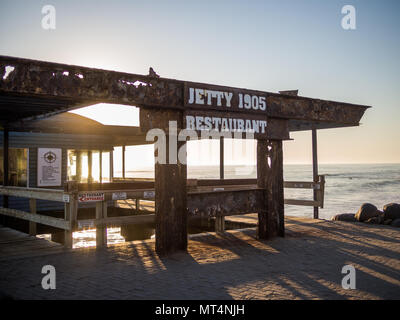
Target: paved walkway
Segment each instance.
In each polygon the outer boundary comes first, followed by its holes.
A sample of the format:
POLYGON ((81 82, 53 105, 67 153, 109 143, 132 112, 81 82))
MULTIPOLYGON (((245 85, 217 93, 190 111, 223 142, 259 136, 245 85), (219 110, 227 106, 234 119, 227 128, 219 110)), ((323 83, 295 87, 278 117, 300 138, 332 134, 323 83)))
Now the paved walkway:
MULTIPOLYGON (((21 299, 400 299, 400 230, 390 227, 332 221, 286 218, 286 237, 267 241, 255 240, 255 228, 227 232, 223 235, 210 234, 193 236, 189 242, 188 253, 181 253, 161 259, 154 253, 154 241, 141 241, 117 245, 104 249, 78 249, 37 256, 24 257, 16 255, 0 260, 0 291, 11 297, 21 299), (42 290, 41 285, 41 267, 48 264, 55 266, 57 273, 57 290, 42 290), (356 267, 356 290, 344 290, 341 285, 342 278, 341 269, 346 263, 356 267)), ((257 217, 253 215, 236 218, 255 223, 257 217)))

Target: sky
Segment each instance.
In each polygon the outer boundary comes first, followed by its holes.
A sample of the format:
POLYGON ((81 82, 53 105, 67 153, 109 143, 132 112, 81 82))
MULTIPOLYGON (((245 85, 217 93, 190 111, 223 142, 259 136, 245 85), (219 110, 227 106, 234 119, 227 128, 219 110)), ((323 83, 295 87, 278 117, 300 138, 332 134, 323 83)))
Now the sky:
MULTIPOLYGON (((96 0, 74 1, 41 1, 1 0, 0 5, 0 55, 5 55, 143 74, 147 74, 150 66, 163 77, 273 92, 295 89, 303 96, 372 106, 361 119, 361 127, 322 130, 318 131, 318 154, 320 163, 400 163, 400 103, 400 0, 347 0, 211 1, 102 1, 96 0), (356 10, 356 30, 344 30, 340 22, 344 16, 341 12, 343 5, 353 5, 356 10), (49 4, 56 8, 56 30, 42 29, 42 7, 49 4)), ((106 124, 138 125, 137 109, 125 106, 102 106, 80 109, 79 114, 91 117, 106 124)), ((291 133, 292 140, 284 142, 284 163, 311 163, 311 132, 291 133)), ((189 147, 188 162, 195 164, 218 163, 218 147, 216 143, 202 144, 189 147)), ((227 164, 254 163, 255 146, 237 146, 227 143, 227 164)), ((146 150, 146 155, 137 160, 145 163, 151 156, 151 149, 146 150)))

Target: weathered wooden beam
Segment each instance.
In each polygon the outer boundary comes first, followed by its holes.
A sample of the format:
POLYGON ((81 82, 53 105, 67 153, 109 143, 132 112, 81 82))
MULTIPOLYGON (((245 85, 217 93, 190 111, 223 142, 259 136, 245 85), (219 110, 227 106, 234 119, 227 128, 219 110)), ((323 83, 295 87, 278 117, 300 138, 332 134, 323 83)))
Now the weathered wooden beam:
POLYGON ((219 165, 220 173, 220 179, 223 180, 224 178, 224 137, 220 137, 220 161, 219 165))
MULTIPOLYGON (((3 184, 4 186, 8 186, 9 178, 9 133, 8 129, 4 129, 3 134, 3 184)), ((8 209, 9 203, 8 195, 3 194, 3 206, 8 209)))
POLYGON ((284 236, 284 208, 283 185, 283 166, 282 141, 272 140, 257 140, 257 174, 258 186, 264 189, 264 197, 265 207, 258 211, 258 215, 259 219, 258 224, 258 237, 261 239, 266 239, 278 236, 284 236))
POLYGON ((263 197, 263 191, 258 189, 248 189, 220 191, 214 191, 210 190, 206 192, 193 192, 188 193, 188 213, 190 216, 205 217, 210 217, 234 215, 258 212, 264 208, 263 197))
POLYGON ((306 206, 310 206, 317 207, 321 204, 320 203, 319 201, 309 200, 291 199, 285 199, 284 202, 284 204, 293 205, 306 206))
POLYGON ((36 214, 15 209, 0 207, 0 214, 16 218, 46 225, 66 230, 70 230, 70 226, 68 222, 63 219, 56 218, 48 216, 36 214))
MULTIPOLYGON (((26 100, 21 106, 28 106, 33 97, 35 102, 38 106, 34 112, 24 112, 20 115, 15 115, 15 120, 34 115, 35 117, 76 108, 83 104, 103 102, 180 110, 197 109, 221 111, 221 106, 216 103, 217 99, 213 97, 208 104, 208 97, 201 97, 202 104, 189 104, 190 98, 188 91, 198 89, 204 94, 215 91, 232 97, 230 110, 234 112, 262 114, 270 118, 280 118, 313 121, 323 121, 342 124, 358 124, 367 107, 357 105, 261 91, 181 81, 155 77, 151 75, 141 75, 39 61, 4 56, 0 56, 0 92, 4 95, 13 95, 26 100), (262 99, 266 102, 266 108, 248 108, 239 106, 239 93, 243 97, 247 96, 262 99), (10 73, 6 75, 6 67, 14 68, 10 73), (49 107, 39 108, 48 101, 49 107), (38 98, 42 99, 41 103, 36 102, 38 98)), ((6 122, 11 120, 4 111, 0 120, 6 122)))
POLYGON ((0 194, 9 196, 20 197, 30 198, 44 200, 54 201, 59 202, 63 202, 63 191, 54 189, 34 188, 30 188, 16 187, 8 186, 6 187, 0 187, 0 194))

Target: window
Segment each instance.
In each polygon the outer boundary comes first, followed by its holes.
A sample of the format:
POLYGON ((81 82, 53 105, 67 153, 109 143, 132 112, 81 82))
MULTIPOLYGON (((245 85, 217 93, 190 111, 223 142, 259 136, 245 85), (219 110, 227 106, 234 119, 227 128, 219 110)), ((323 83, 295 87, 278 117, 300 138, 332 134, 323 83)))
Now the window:
MULTIPOLYGON (((28 183, 28 149, 18 148, 9 148, 9 158, 8 165, 9 163, 8 185, 12 186, 27 187, 28 183)), ((3 149, 0 149, 0 183, 4 185, 4 175, 3 158, 4 152, 3 154, 3 149)))
POLYGON ((97 150, 68 150, 67 179, 77 181, 81 183, 100 182, 110 182, 110 152, 104 152, 97 150))

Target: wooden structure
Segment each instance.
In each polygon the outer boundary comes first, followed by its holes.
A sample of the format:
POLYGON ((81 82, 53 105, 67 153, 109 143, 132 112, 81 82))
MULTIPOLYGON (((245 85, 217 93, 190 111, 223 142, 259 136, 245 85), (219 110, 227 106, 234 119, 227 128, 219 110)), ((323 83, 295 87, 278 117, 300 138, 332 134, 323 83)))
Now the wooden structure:
MULTIPOLYGON (((205 215, 219 217, 228 215, 259 212, 258 235, 261 240, 276 236, 284 236, 284 195, 282 141, 290 138, 289 131, 357 126, 367 106, 300 97, 294 92, 273 93, 161 78, 153 74, 139 75, 9 57, 0 56, 0 122, 4 129, 4 158, 7 159, 8 131, 15 126, 28 126, 31 121, 45 118, 55 114, 101 102, 140 106, 140 127, 143 132, 156 128, 163 129, 166 134, 166 150, 171 143, 178 147, 185 147, 186 139, 176 141, 176 132, 170 131, 169 122, 174 121, 177 130, 188 129, 201 133, 211 130, 220 134, 252 131, 257 142, 257 178, 255 184, 236 180, 198 181, 196 186, 190 186, 187 181, 185 152, 177 160, 167 152, 165 163, 156 163, 154 187, 155 195, 156 249, 159 254, 166 254, 187 248, 187 215, 205 215)), ((69 196, 66 206, 66 220, 60 224, 68 233, 73 229, 75 221, 75 198, 80 192, 79 187, 68 186, 63 192, 69 196)), ((104 206, 97 204, 97 223, 107 223, 107 215, 104 206)), ((123 188, 129 192, 142 192, 138 181, 130 185, 125 183, 123 188)), ((2 214, 24 215, 9 210, 5 200, 2 214)), ((11 192, 6 179, 1 192, 6 195, 11 192)), ((322 184, 315 169, 313 186, 322 184)), ((319 189, 315 189, 314 206, 324 201, 317 198, 319 189)), ((99 191, 107 187, 103 185, 89 187, 99 191)), ((119 185, 111 184, 113 192, 119 190, 119 185)), ((5 178, 7 176, 7 165, 4 161, 5 178)), ((35 214, 31 212, 30 219, 36 219, 35 214)))

